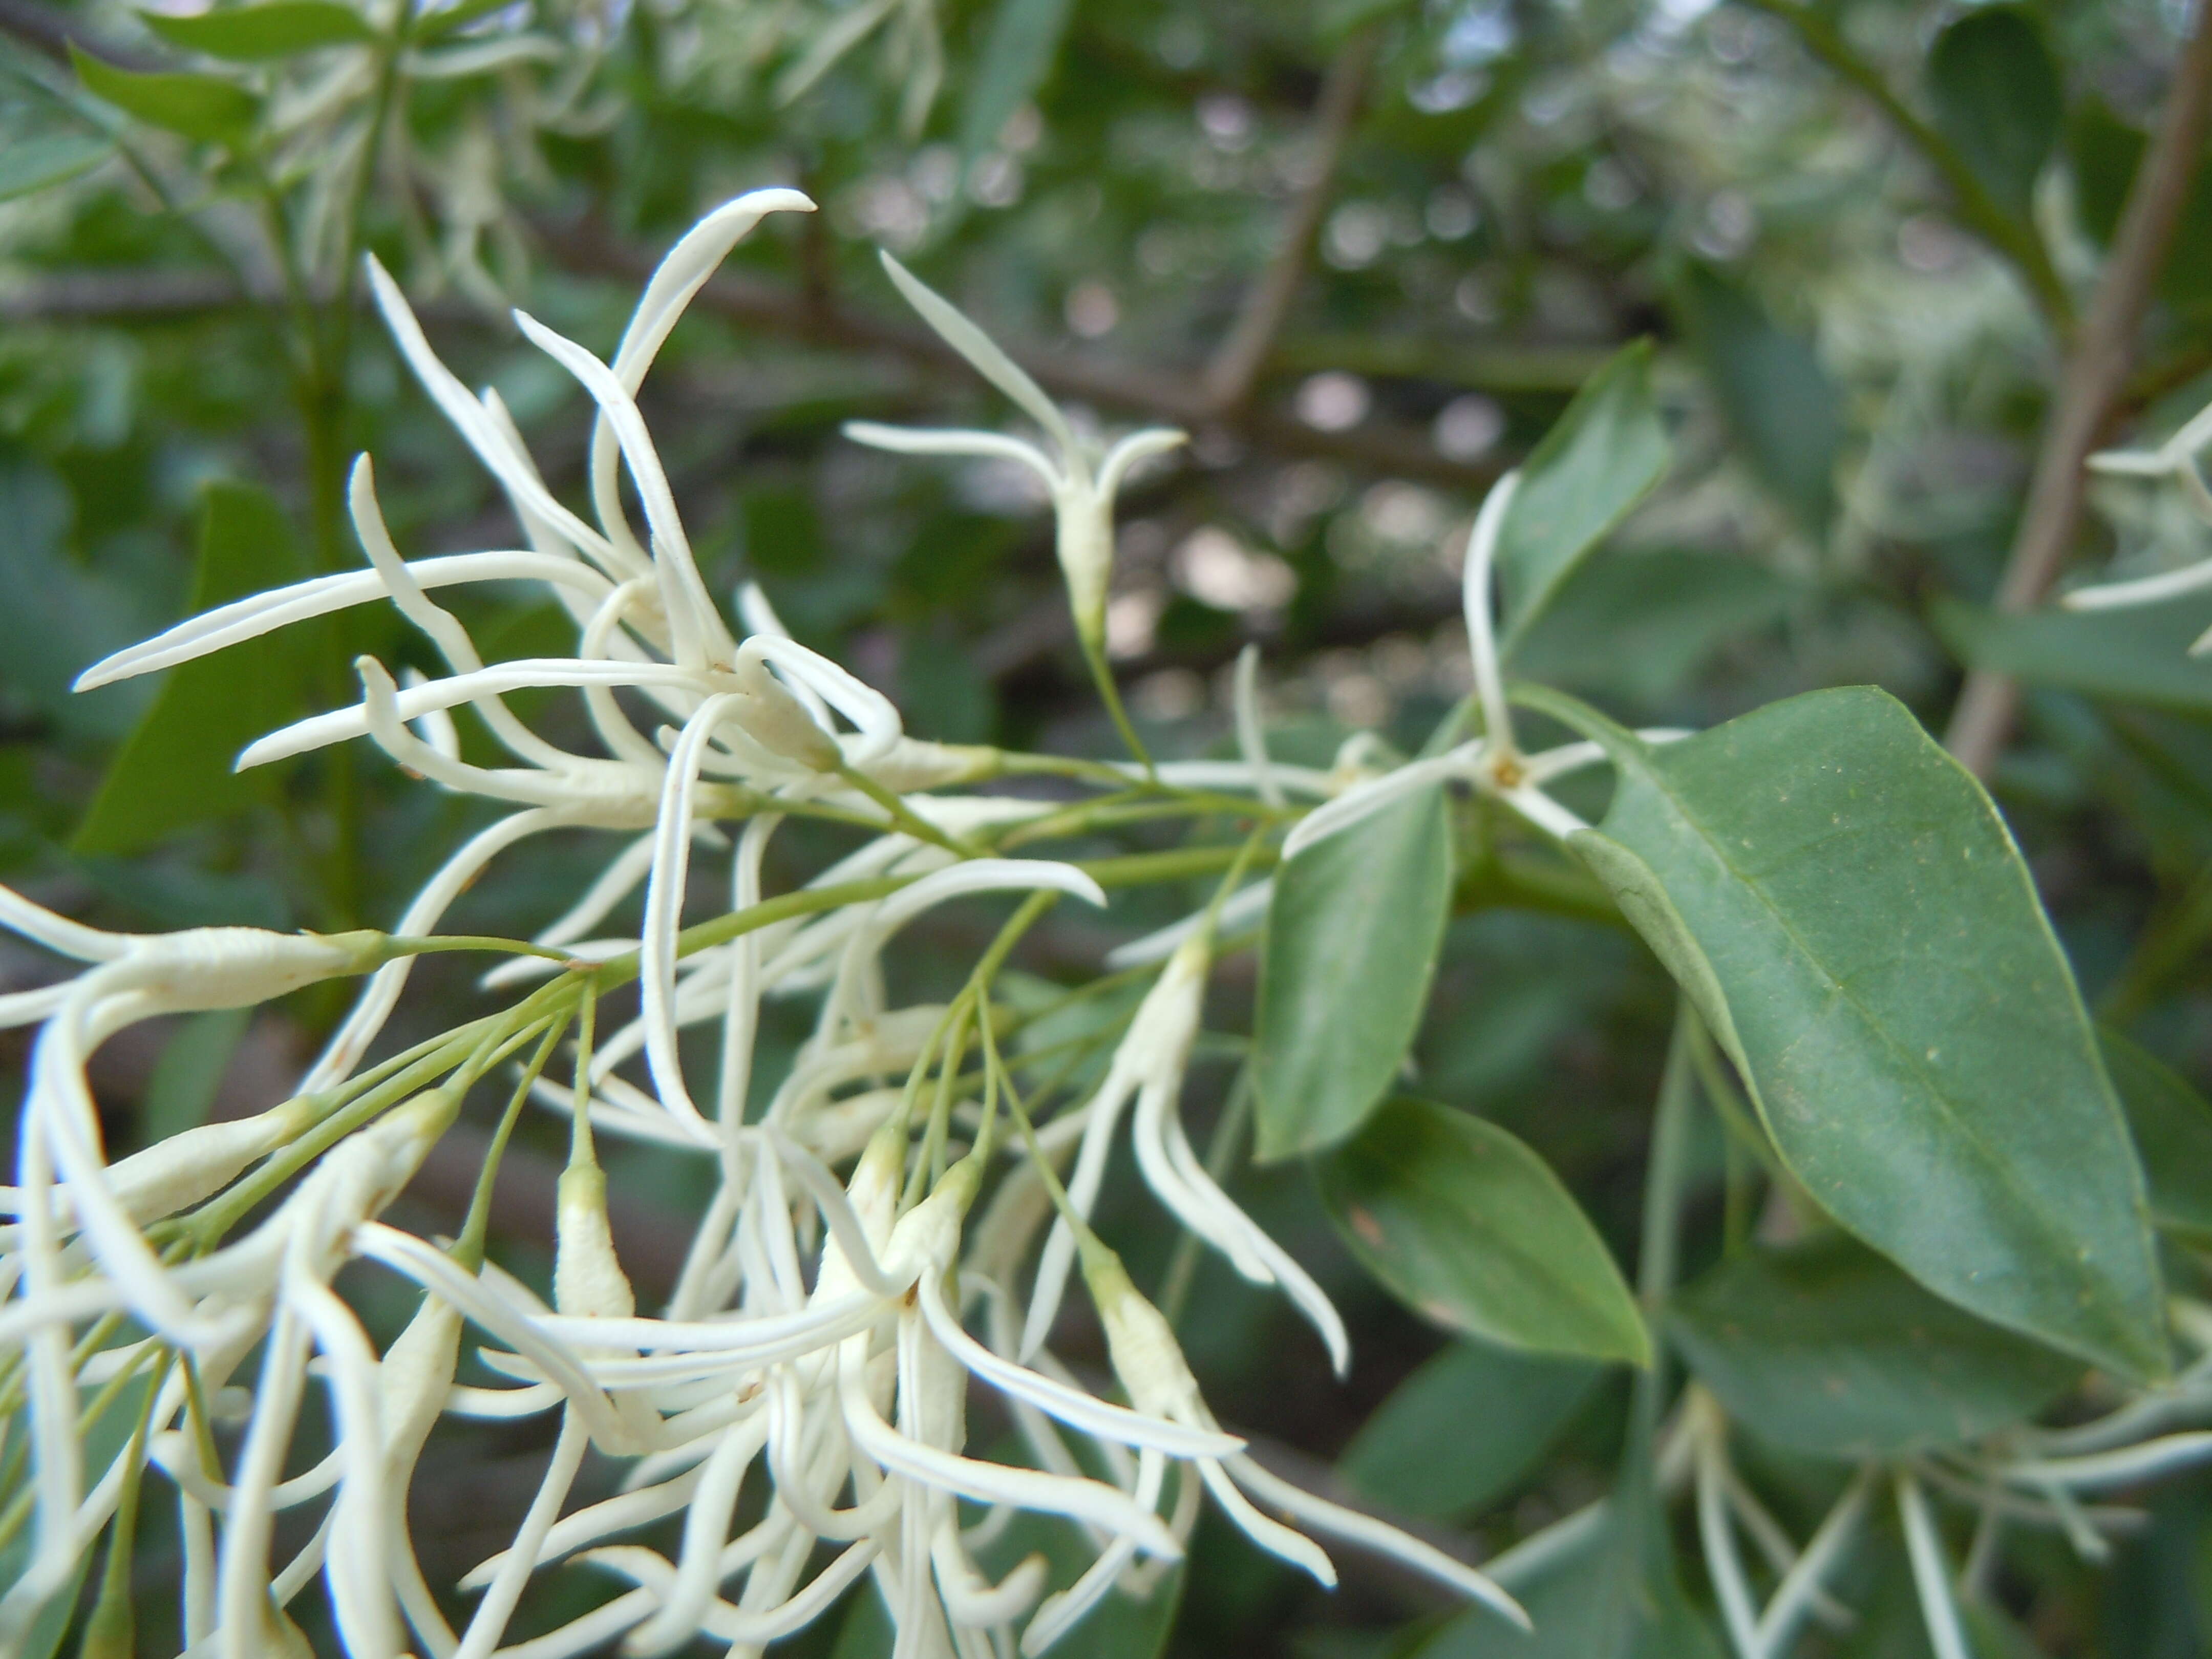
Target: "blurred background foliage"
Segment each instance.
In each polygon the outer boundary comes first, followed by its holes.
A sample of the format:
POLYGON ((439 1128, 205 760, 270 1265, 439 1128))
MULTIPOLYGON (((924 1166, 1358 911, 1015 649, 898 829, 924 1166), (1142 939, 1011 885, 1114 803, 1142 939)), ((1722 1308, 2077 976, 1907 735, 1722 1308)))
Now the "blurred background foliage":
MULTIPOLYGON (((340 469, 365 448, 408 556, 514 544, 506 510, 361 305, 361 248, 398 274, 456 372, 497 389, 558 490, 579 488, 590 405, 506 317, 512 302, 605 351, 653 258, 705 208, 750 186, 793 183, 823 205, 754 238, 683 324, 642 395, 712 586, 759 580, 796 635, 892 692, 920 736, 1111 753, 1066 618, 1042 502, 1015 469, 915 465, 842 441, 842 419, 1005 419, 902 312, 873 257, 891 248, 1101 423, 1184 423, 1190 449, 1142 476, 1122 515, 1109 644, 1136 720, 1160 753, 1223 745, 1235 653, 1258 641, 1279 754, 1323 760, 1358 726, 1413 748, 1468 684, 1452 532, 1615 349, 1648 337, 1673 468, 1522 645, 1518 666, 1639 725, 1707 725, 1803 688, 1878 684, 1942 732, 1972 662, 2021 675, 2025 702, 1992 779, 2091 1000, 2187 1075, 2212 1065, 2212 669, 2179 655, 2212 608, 2063 618, 1990 610, 2054 393, 2192 19, 2179 0, 538 0, 425 8, 395 61, 340 7, 298 3, 274 36, 179 7, 0 2, 0 880, 118 927, 386 925, 478 813, 351 752, 238 780, 228 760, 255 732, 349 696, 355 653, 404 664, 427 649, 392 612, 368 608, 144 682, 71 696, 80 667, 197 608, 361 557, 337 513, 340 469)), ((1246 1176, 1239 1196, 1322 1275, 1352 1322, 1359 1364, 1340 1388, 1279 1302, 1205 1265, 1182 1327, 1220 1412, 1395 1512, 1509 1543, 1605 1487, 1626 1391, 1590 1366, 1448 1345, 1354 1270, 1298 1172, 1246 1176)), ((1559 1169, 1626 1258, 1673 992, 1618 920, 1525 895, 1466 893, 1418 1052, 1423 1091, 1505 1122, 1559 1169)), ((1456 1653, 1409 1585, 1365 1569, 1331 1600, 1206 1523, 1176 1618, 1085 1626, 1070 1653, 1456 1653)), ((2014 1626, 1982 1649, 2157 1659, 2212 1651, 2212 1488, 2179 1485, 2101 1577, 2051 1543, 2002 1586, 2014 1626)), ((212 1014, 109 1046, 97 1077, 113 1149, 274 1098, 333 1008, 306 999, 282 1019, 212 1014)), ((2212 362, 2212 173, 2193 182, 2106 434, 2162 436, 2206 398, 2212 362)), ((416 1506, 428 1577, 451 1583, 526 1503, 544 1449, 538 1429, 441 1431, 416 1506)), ((2097 486, 2077 565, 2145 572, 2200 556, 2205 532, 2168 491, 2118 479, 2097 486)), ((700 1180, 674 1155, 625 1149, 614 1167, 617 1231, 644 1287, 667 1283, 700 1180)), ((485 878, 452 925, 521 934, 568 908, 604 851, 581 838, 485 878)), ((1820 1650, 1868 1657, 1927 1652, 1893 1535, 1853 1566, 1867 1616, 1820 1650)), ((497 1218, 502 1261, 544 1274, 551 1164, 510 1158, 497 1218)), ((555 619, 477 595, 453 600, 489 655, 533 655, 555 619)), ((1057 915, 1024 958, 1032 975, 1089 970, 1122 933, 1057 915)), ((1719 1141, 1700 1149, 1692 1261, 1709 1259, 1723 1224, 1719 1141)), ((1760 1474, 1817 1517, 1828 1477, 1778 1454, 1760 1474)), ((978 945, 947 923, 909 972, 953 981, 978 945)), ((411 1195, 433 1225, 466 1200, 467 1158, 411 1195)), ((1214 1024, 1243 1028, 1249 958, 1225 966, 1214 1024)), ((831 1625, 793 1646, 865 1653, 869 1630, 831 1625)), ((420 980, 450 999, 474 994, 442 961, 420 980)), ((0 989, 44 971, 8 945, 0 989)))

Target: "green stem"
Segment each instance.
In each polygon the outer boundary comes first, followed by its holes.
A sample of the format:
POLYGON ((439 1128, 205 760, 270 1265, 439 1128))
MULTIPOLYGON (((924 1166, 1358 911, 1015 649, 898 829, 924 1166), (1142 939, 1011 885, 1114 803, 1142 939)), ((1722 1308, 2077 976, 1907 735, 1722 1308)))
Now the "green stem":
POLYGON ((1087 629, 1082 641, 1083 654, 1093 680, 1115 728, 1133 758, 1145 767, 1148 781, 1158 783, 1157 769, 1150 754, 1138 735, 1127 714, 1104 652, 1103 641, 1091 636, 1087 629))
POLYGON ((1663 1305, 1673 1289, 1679 1272, 1680 1233, 1695 1097, 1692 1040, 1696 1015, 1685 998, 1681 1000, 1665 1061, 1648 1154, 1638 1273, 1638 1299, 1655 1336, 1652 1365, 1638 1377, 1634 1395, 1635 1432, 1647 1437, 1655 1429, 1666 1388, 1666 1351, 1656 1337, 1663 1305))

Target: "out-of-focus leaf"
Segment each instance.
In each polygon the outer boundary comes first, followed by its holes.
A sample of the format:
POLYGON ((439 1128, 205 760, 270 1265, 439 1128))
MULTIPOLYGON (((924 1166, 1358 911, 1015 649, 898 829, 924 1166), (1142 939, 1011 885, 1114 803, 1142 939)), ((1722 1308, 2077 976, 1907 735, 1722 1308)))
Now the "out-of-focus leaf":
POLYGON ((1051 72, 1073 9, 1073 0, 997 0, 978 67, 962 112, 961 153, 971 160, 990 148, 1012 117, 1036 94, 1051 72))
POLYGON ((2159 1375, 2166 1366, 2162 1300, 2139 1168, 2071 974, 2010 836, 1990 799, 1893 698, 1869 688, 1814 692, 1770 706, 1680 744, 1650 746, 1590 711, 1556 705, 1607 746, 1619 777, 1607 819, 1574 842, 1685 989, 1747 1081, 1778 1150, 1805 1188, 1846 1227, 1954 1304, 2127 1375, 2159 1375))
POLYGON ((1678 297, 1695 349, 1730 428, 1760 478, 1816 538, 1824 532, 1834 506, 1834 474, 1846 434, 1841 393, 1807 339, 1782 329, 1751 295, 1704 266, 1691 265, 1678 283, 1678 297))
POLYGON ((1358 1489, 1389 1509, 1443 1520, 1472 1515, 1503 1498, 1546 1455, 1556 1437, 1583 1407, 1603 1373, 1601 1366, 1585 1360, 1525 1353, 1470 1340, 1452 1343, 1413 1373, 1370 1415, 1340 1458, 1339 1469, 1358 1489))
MULTIPOLYGON (((143 1372, 124 1384, 95 1419, 79 1431, 88 1490, 105 1475, 128 1443, 143 1409, 150 1379, 143 1372)), ((52 1659, 71 1626, 85 1577, 98 1552, 88 1547, 79 1552, 65 1578, 58 1584, 12 1651, 21 1659, 52 1659)), ((39 1542, 36 1527, 25 1527, 0 1552, 0 1584, 17 1585, 39 1542)))
POLYGON ((2212 1106, 2187 1081, 2126 1037, 2106 1026, 2098 1031, 2106 1065, 2127 1116, 2143 1168, 2153 1218, 2160 1227, 2197 1242, 2212 1242, 2212 1106))
POLYGON ((38 602, 0 605, 0 689, 38 711, 68 738, 91 742, 112 742, 126 732, 147 701, 145 688, 125 684, 81 696, 71 694, 70 683, 85 665, 143 634, 153 622, 138 592, 115 576, 71 557, 73 502, 69 488, 53 471, 28 455, 0 449, 0 586, 11 594, 38 597, 38 602))
POLYGON ((137 1138, 142 1145, 151 1145, 209 1121, 224 1073, 250 1021, 250 1009, 221 1009, 186 1018, 167 1042, 149 1079, 138 1115, 137 1138))
POLYGON ((1839 1233, 1786 1249, 1749 1250, 1726 1261, 1677 1295, 1668 1308, 1668 1332, 1695 1372, 1736 1419, 1778 1445, 1819 1455, 1852 1458, 1886 1456, 1967 1441, 2026 1419, 2079 1377, 2081 1364, 1972 1316, 1923 1288, 1883 1258, 1839 1233))
POLYGON ((1946 599, 1936 601, 1929 618, 1947 646, 1970 666, 2000 672, 2030 684, 2058 687, 2102 698, 2193 713, 2212 712, 2212 659, 2188 656, 2188 646, 2212 623, 2212 596, 2191 595, 2161 604, 2097 611, 2039 611, 2008 616, 1946 599))
POLYGON ((14 199, 61 184, 86 173, 115 153, 112 143, 104 137, 76 132, 60 132, 15 138, 0 146, 0 202, 14 199))
POLYGON ((176 46, 214 58, 239 62, 257 62, 286 58, 301 52, 337 46, 374 44, 377 34, 359 12, 334 0, 270 0, 266 3, 186 15, 151 12, 142 14, 142 21, 155 33, 176 46))
POLYGON ((246 133, 259 113, 260 100, 243 88, 213 76, 173 71, 142 72, 123 70, 89 56, 71 45, 72 61, 84 86, 102 100, 148 125, 202 142, 234 143, 246 133))
MULTIPOLYGON (((71 845, 80 855, 122 854, 143 849, 179 828, 232 815, 267 797, 275 780, 231 769, 236 753, 255 737, 284 722, 301 700, 295 646, 280 633, 239 644, 171 669, 161 692, 116 756, 71 845)), ((283 509, 262 490, 220 482, 208 488, 190 611, 193 613, 290 580, 298 572, 298 559, 283 509)))
POLYGON ((2028 214, 2035 180, 2057 143, 2063 112, 2063 88, 2043 32, 2031 13, 2018 5, 1981 6, 1958 19, 1938 34, 1926 61, 1926 82, 1937 126, 1993 198, 2024 218, 2028 214))
POLYGON ((1642 1318, 1610 1253, 1571 1195, 1540 1157, 1508 1132, 1486 1120, 1427 1102, 1401 1097, 1377 1109, 1358 1135, 1316 1166, 1324 1200, 1356 1257, 1407 1304, 1446 1328, 1515 1348, 1647 1364, 1651 1349, 1642 1318))
POLYGON ((1668 441, 1650 392, 1650 342, 1640 340, 1622 349, 1591 378, 1530 455, 1500 536, 1496 561, 1504 602, 1501 648, 1510 653, 1582 562, 1660 480, 1672 459, 1668 441))
POLYGON ((1450 835, 1441 788, 1425 790, 1297 854, 1277 874, 1263 946, 1254 1048, 1257 1156, 1270 1161, 1333 1146, 1354 1133, 1391 1085, 1419 1027, 1449 910, 1450 835))
MULTIPOLYGON (((2147 134, 2118 118, 2101 99, 2092 94, 2077 100, 2066 121, 2065 143, 2074 189, 2069 192, 2081 228, 2100 245, 2110 245, 2148 141, 2147 134)), ((2169 302, 2201 314, 2212 298, 2212 172, 2200 161, 2178 218, 2160 277, 2159 292, 2169 302)))
POLYGON ((413 38, 417 46, 431 45, 491 15, 505 11, 516 5, 516 0, 459 0, 459 3, 436 10, 417 21, 413 38))
POLYGON ((1796 589, 1770 568, 1741 557, 1671 550, 1624 554, 1588 562, 1563 585, 1544 617, 1531 627, 1515 653, 1515 669, 1527 678, 1585 691, 1609 693, 1649 705, 1674 693, 1720 647, 1770 625, 1784 612, 1796 589))
POLYGON ((1500 1583, 1522 1602, 1534 1627, 1525 1632, 1481 1607, 1468 1607, 1407 1650, 1407 1659, 1721 1659, 1721 1650, 1705 1620, 1684 1596, 1667 1527, 1651 1485, 1651 1451, 1648 1434, 1631 1433, 1613 1492, 1595 1510, 1571 1543, 1525 1570, 1518 1569, 1510 1551, 1489 1565, 1500 1583))

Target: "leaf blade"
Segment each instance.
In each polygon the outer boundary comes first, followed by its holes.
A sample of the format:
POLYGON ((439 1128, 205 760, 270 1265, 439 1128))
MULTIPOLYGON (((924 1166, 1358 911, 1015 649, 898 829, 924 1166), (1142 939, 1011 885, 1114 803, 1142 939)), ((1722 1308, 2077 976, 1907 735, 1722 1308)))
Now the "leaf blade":
POLYGON ((1263 945, 1254 1050, 1258 1158, 1265 1163, 1332 1146, 1353 1133, 1392 1085, 1420 1023, 1449 914, 1451 881, 1449 829, 1441 788, 1420 792, 1299 853, 1278 872, 1263 945))
POLYGON ((236 144, 251 127, 260 112, 260 100, 246 89, 212 76, 174 71, 140 72, 117 68, 86 53, 71 44, 71 59, 84 86, 100 98, 146 124, 198 141, 236 144))
POLYGON ((1620 350, 1592 376, 1531 453, 1501 534, 1496 557, 1504 592, 1505 621, 1500 649, 1509 655, 1578 566, 1661 480, 1671 461, 1671 447, 1650 390, 1651 342, 1640 339, 1620 350))
POLYGON ((1831 1215, 1940 1295, 1980 1316, 2132 1376, 2158 1375, 2166 1364, 2159 1277, 2149 1237, 2141 1176, 2069 969, 2008 831, 1984 793, 1887 694, 1860 687, 1790 698, 1678 744, 1652 748, 1601 720, 1590 727, 1613 756, 1620 781, 1605 822, 1575 842, 1690 995, 1746 1079, 1783 1159, 1831 1215))
POLYGON ((1642 1317, 1612 1255, 1563 1183, 1537 1154, 1496 1123, 1431 1103, 1399 1097, 1376 1112, 1358 1137, 1317 1164, 1323 1199, 1356 1258, 1407 1305, 1448 1328, 1513 1348, 1648 1365, 1652 1352, 1642 1317))

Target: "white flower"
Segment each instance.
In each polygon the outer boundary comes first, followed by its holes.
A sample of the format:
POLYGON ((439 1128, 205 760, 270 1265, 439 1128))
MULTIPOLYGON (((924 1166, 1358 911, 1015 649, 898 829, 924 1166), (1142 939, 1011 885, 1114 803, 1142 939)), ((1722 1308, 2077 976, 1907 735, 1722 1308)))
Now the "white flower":
POLYGON ((1185 434, 1170 428, 1146 428, 1128 434, 1099 456, 1079 437, 1066 417, 1026 374, 976 326, 886 252, 881 255, 885 269, 905 298, 944 340, 1039 424, 1051 442, 1050 453, 1035 444, 993 432, 963 429, 920 430, 859 422, 846 424, 846 434, 862 444, 905 453, 964 455, 1012 460, 1028 468, 1044 482, 1053 501, 1057 527, 1056 554, 1066 583, 1079 636, 1087 652, 1103 659, 1106 600, 1114 552, 1113 507, 1115 496, 1133 465, 1185 442, 1185 434))

